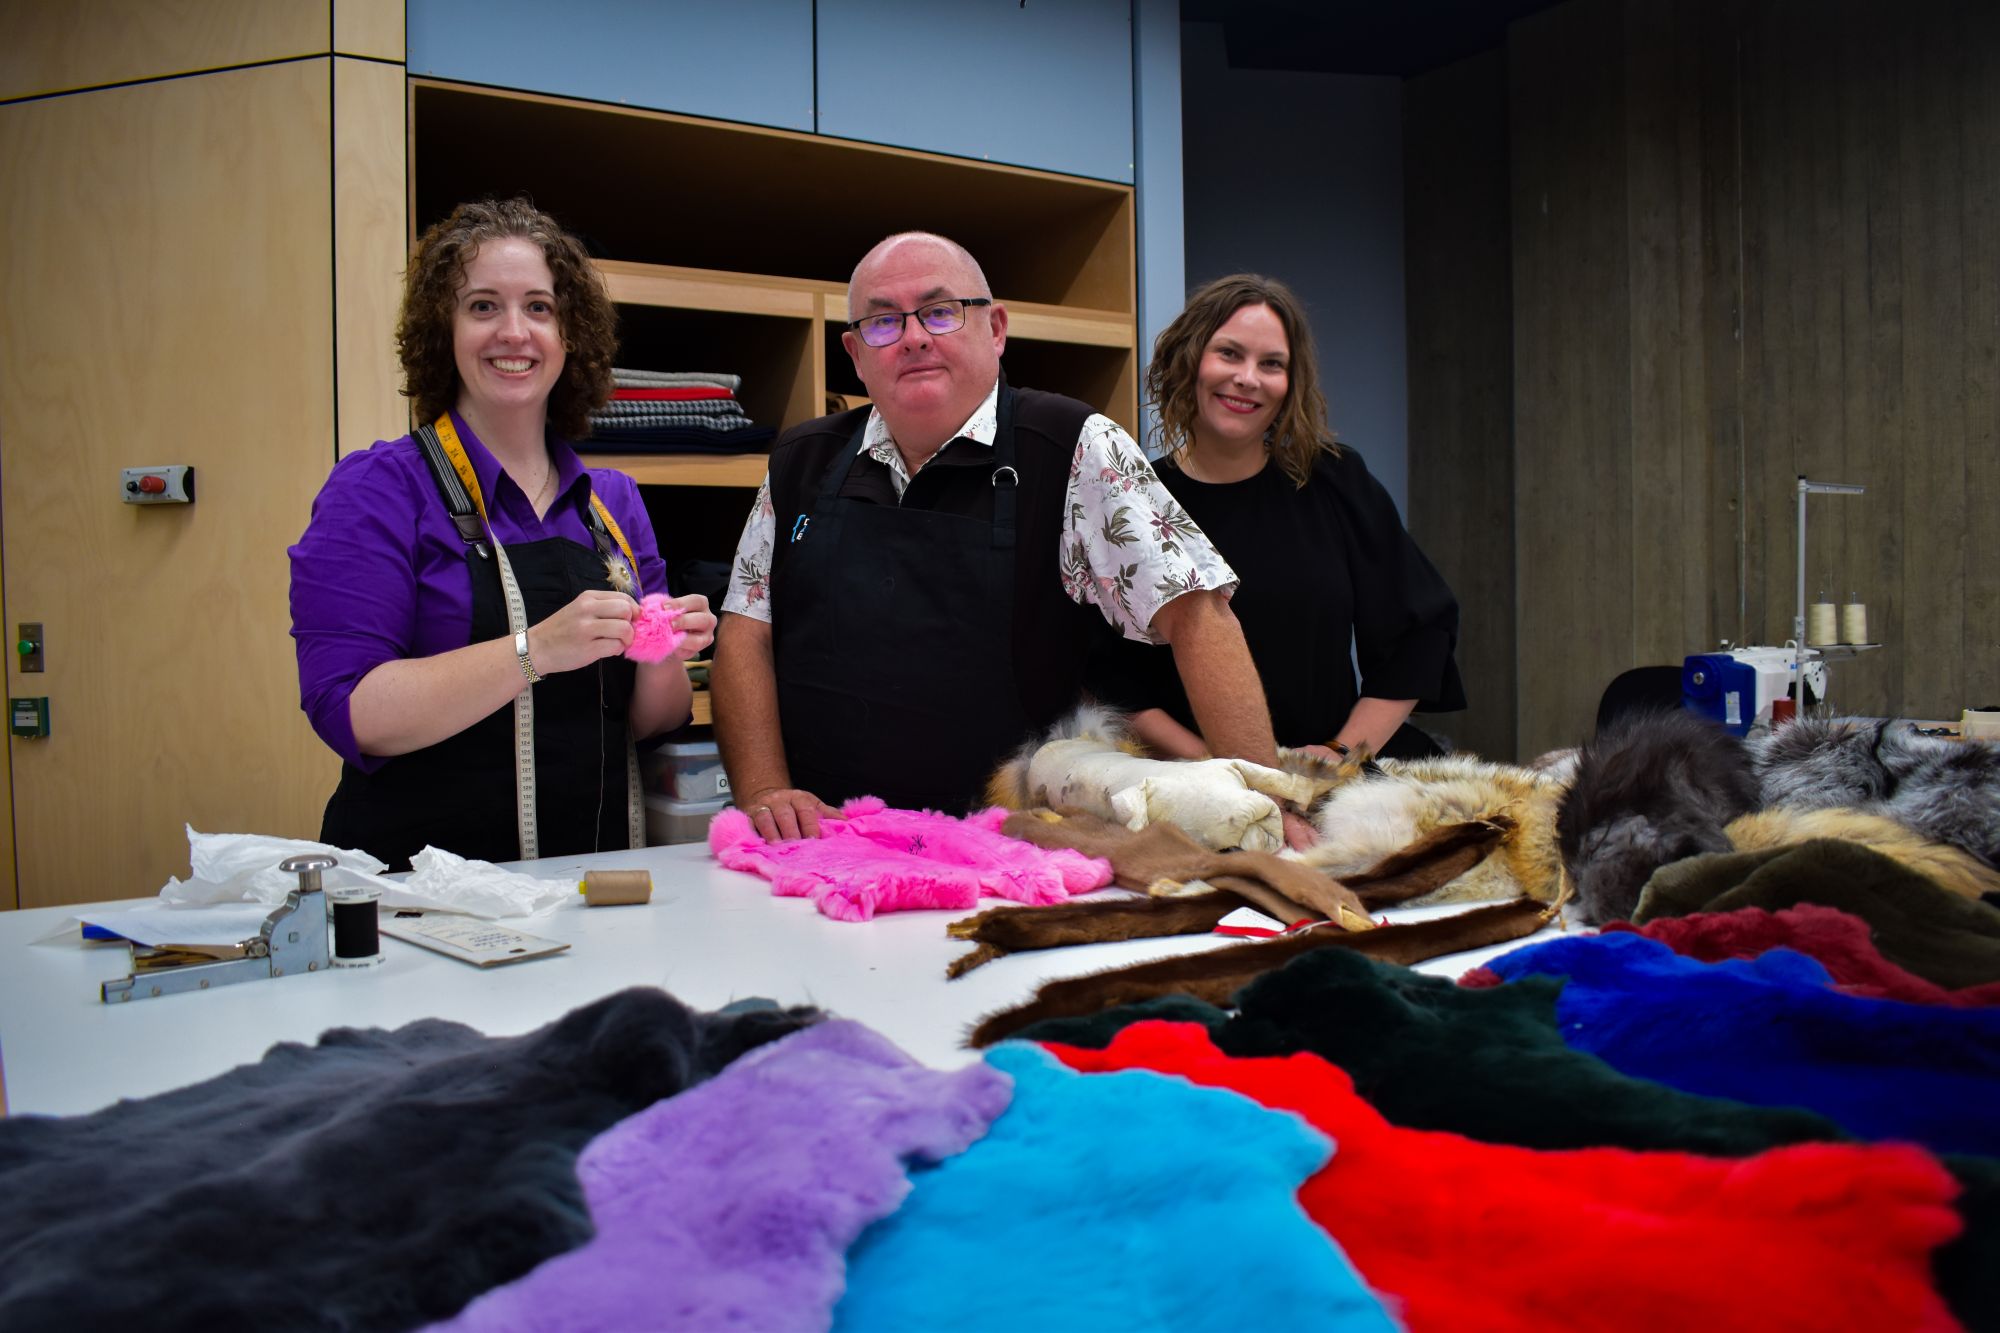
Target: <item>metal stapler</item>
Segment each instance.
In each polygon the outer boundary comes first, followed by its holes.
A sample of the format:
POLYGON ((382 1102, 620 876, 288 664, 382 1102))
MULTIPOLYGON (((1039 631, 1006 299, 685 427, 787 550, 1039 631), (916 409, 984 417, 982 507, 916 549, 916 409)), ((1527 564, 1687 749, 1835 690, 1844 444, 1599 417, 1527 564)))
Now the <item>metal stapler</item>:
POLYGON ((279 870, 299 875, 299 884, 266 919, 257 935, 221 950, 132 945, 133 976, 102 983, 101 998, 105 1004, 208 989, 225 984, 325 970, 332 961, 328 911, 320 874, 338 862, 325 854, 310 854, 286 859, 279 870))

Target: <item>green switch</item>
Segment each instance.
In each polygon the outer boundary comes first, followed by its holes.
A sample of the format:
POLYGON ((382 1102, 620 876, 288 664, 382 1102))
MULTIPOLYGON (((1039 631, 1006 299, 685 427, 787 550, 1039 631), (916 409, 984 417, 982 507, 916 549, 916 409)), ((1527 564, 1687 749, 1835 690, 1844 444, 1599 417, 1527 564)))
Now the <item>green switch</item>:
POLYGON ((10 697, 11 731, 13 736, 26 739, 45 738, 50 734, 50 710, 48 697, 10 697))

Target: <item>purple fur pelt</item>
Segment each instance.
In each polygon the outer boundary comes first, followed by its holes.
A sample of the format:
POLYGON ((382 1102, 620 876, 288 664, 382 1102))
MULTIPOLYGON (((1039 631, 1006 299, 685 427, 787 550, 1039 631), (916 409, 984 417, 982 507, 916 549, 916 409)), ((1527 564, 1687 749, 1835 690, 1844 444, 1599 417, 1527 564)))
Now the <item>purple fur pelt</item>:
POLYGON ((1744 743, 1712 723, 1684 710, 1643 714, 1584 745, 1571 786, 1559 810, 1557 828, 1563 860, 1577 892, 1579 915, 1590 925, 1630 919, 1645 883, 1660 866, 1699 854, 1733 850, 1724 828, 1730 821, 1759 807, 1759 788, 1744 743))
POLYGON ((910 1190, 905 1161, 935 1162, 968 1148, 1007 1106, 1012 1081, 987 1063, 943 1073, 919 1066, 886 1039, 855 1022, 829 1021, 747 1055, 714 1081, 627 1119, 592 1141, 576 1164, 598 1236, 583 1248, 552 1259, 518 1282, 486 1295, 438 1330, 466 1333, 592 1333, 639 1329, 824 1330, 845 1284, 845 1250, 868 1224, 893 1212, 910 1190))
POLYGON ((525 1036, 493 1039, 457 1023, 426 1019, 395 1030, 333 1028, 314 1045, 277 1044, 261 1060, 192 1086, 77 1117, 0 1119, 0 1328, 11 1330, 397 1330, 455 1314, 470 1299, 585 1241, 592 1233, 575 1170, 576 1152, 607 1127, 710 1076, 743 1053, 818 1019, 818 1011, 765 1009, 738 1015, 700 1015, 657 988, 614 993, 525 1036))
POLYGON ((1765 805, 1799 809, 1847 807, 1891 818, 1933 840, 1955 846, 2000 869, 2000 744, 1980 741, 1956 741, 1919 735, 1909 725, 1876 719, 1806 719, 1782 727, 1749 747, 1765 805))

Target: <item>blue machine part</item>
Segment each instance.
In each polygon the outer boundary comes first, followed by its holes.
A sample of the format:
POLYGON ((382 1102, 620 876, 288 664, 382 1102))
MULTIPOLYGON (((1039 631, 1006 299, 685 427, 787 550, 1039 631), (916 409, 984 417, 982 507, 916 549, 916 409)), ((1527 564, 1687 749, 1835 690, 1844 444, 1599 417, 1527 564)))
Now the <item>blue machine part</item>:
POLYGON ((1687 656, 1684 660, 1682 675, 1683 704, 1686 709, 1711 719, 1733 734, 1746 736, 1757 713, 1757 670, 1725 653, 1687 656))

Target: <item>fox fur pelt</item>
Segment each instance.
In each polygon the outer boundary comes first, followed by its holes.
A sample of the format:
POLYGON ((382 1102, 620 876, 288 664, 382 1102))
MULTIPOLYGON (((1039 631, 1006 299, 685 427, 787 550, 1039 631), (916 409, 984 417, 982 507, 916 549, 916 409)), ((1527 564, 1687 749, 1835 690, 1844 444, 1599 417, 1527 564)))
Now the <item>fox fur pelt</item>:
POLYGON ((1990 867, 2000 867, 2000 743, 1951 740, 1922 736, 1907 726, 1876 719, 1805 719, 1782 727, 1749 747, 1765 806, 1806 810, 1839 806, 1893 819, 1932 840, 1956 846, 1990 867))
POLYGON ((1740 817, 1727 827, 1732 848, 1743 852, 1796 847, 1814 839, 1835 839, 1862 844, 1922 875, 1955 894, 1976 900, 1988 893, 2000 892, 2000 873, 1960 848, 1935 842, 1900 821, 1882 815, 1843 808, 1808 809, 1768 809, 1740 817))
POLYGON ((1564 788, 1559 780, 1524 767, 1490 762, 1467 755, 1438 758, 1345 765, 1310 810, 1320 841, 1292 856, 1337 878, 1348 879, 1441 829, 1454 824, 1488 822, 1507 827, 1493 854, 1465 873, 1406 905, 1503 900, 1520 895, 1551 903, 1560 896, 1561 863, 1556 840, 1556 814, 1564 788))
POLYGON ((1303 804, 1315 791, 1311 779, 1239 759, 1164 761, 1147 758, 1132 737, 1126 716, 1095 705, 1084 705, 1058 721, 1045 736, 1029 742, 989 779, 989 803, 1017 810, 1046 806, 1066 813, 1081 812, 1106 818, 1135 831, 1157 822, 1173 822, 1212 850, 1276 851, 1284 846, 1282 801, 1303 804))
POLYGON ((1646 881, 1663 865, 1699 854, 1732 850, 1727 824, 1759 806, 1758 785, 1743 743, 1711 722, 1685 712, 1645 713, 1585 744, 1556 822, 1563 862, 1577 890, 1577 914, 1590 925, 1630 919, 1646 881))
MULTIPOLYGON (((1420 760, 1369 762, 1363 754, 1335 764, 1301 752, 1280 750, 1281 763, 1289 776, 1307 785, 1302 796, 1320 841, 1307 851, 1282 853, 1340 880, 1359 874, 1424 838, 1454 824, 1489 822, 1507 827, 1494 855, 1409 905, 1474 901, 1502 901, 1523 895, 1550 903, 1560 897, 1561 859, 1556 845, 1555 816, 1565 786, 1560 777, 1468 756, 1420 760)), ((987 792, 988 803, 1018 810, 1061 803, 1063 765, 1094 753, 1117 753, 1136 771, 1149 768, 1162 776, 1152 816, 1178 822, 1172 800, 1200 780, 1240 786, 1240 780, 1225 775, 1203 780, 1204 764, 1143 758, 1122 714, 1087 706, 1059 722, 1044 739, 1028 744, 994 774, 987 792)), ((1106 808, 1090 812, 1127 822, 1106 808)), ((1261 801, 1268 798, 1248 790, 1241 794, 1261 801)), ((1200 829, 1183 825, 1199 839, 1200 829)))

